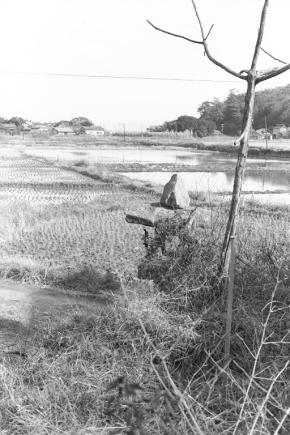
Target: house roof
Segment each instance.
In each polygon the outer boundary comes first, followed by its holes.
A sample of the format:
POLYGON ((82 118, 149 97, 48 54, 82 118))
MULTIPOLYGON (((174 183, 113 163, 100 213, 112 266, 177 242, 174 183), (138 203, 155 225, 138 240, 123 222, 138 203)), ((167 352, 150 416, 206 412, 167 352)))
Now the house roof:
POLYGON ((55 130, 60 133, 72 133, 74 132, 73 128, 72 128, 68 126, 61 126, 57 127, 54 127, 54 131, 55 130))
POLYGON ((100 126, 92 126, 90 127, 85 127, 85 130, 96 131, 104 131, 104 128, 100 126))
POLYGON ((269 130, 264 129, 266 128, 260 128, 262 129, 257 129, 256 132, 263 134, 265 134, 267 131, 267 133, 271 133, 271 131, 269 130))
POLYGON ((33 124, 29 127, 32 129, 46 129, 50 128, 45 124, 37 123, 33 124))
POLYGON ((12 130, 17 129, 17 126, 15 124, 9 123, 1 123, 0 126, 0 128, 8 130, 12 130))

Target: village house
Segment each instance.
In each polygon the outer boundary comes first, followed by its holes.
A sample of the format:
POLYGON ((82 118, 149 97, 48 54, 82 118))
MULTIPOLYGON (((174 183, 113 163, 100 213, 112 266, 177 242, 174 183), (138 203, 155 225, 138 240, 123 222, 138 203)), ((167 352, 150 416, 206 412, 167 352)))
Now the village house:
POLYGON ((45 124, 37 123, 35 123, 30 126, 30 127, 32 131, 36 131, 42 133, 47 133, 51 130, 50 126, 49 126, 45 124))
POLYGON ((19 129, 15 124, 11 123, 1 123, 0 126, 0 132, 9 135, 14 135, 19 134, 19 129))
POLYGON ((26 132, 31 131, 31 124, 27 122, 24 122, 21 126, 21 131, 25 131, 26 132))
POLYGON ((23 123, 21 127, 21 132, 23 135, 30 132, 31 130, 31 126, 29 124, 25 123, 23 123))
POLYGON ((284 138, 288 137, 290 133, 290 129, 283 124, 276 124, 273 128, 273 138, 276 139, 281 138, 285 137, 284 138))
POLYGON ((262 135, 260 132, 259 132, 253 129, 252 128, 250 135, 250 140, 259 140, 264 139, 263 133, 262 135))
POLYGON ((268 138, 266 139, 272 140, 273 138, 272 132, 271 131, 264 128, 260 128, 262 129, 258 129, 255 131, 263 137, 263 139, 264 139, 268 138))
POLYGON ((104 136, 105 132, 104 128, 103 128, 99 126, 94 126, 90 127, 85 127, 85 132, 87 135, 94 136, 104 136))
POLYGON ((73 128, 69 126, 57 126, 59 127, 55 127, 52 129, 52 133, 62 136, 73 135, 75 135, 75 132, 73 128))

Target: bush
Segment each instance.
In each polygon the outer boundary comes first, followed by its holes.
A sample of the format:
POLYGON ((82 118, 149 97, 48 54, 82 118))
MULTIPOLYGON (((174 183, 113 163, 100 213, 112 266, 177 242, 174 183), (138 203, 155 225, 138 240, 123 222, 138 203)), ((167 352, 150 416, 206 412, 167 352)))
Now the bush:
MULTIPOLYGON (((152 279, 164 296, 164 303, 167 308, 179 314, 187 314, 192 321, 201 320, 195 328, 199 338, 194 345, 195 351, 191 348, 190 353, 190 372, 215 349, 214 354, 218 361, 223 356, 222 341, 225 325, 225 301, 216 282, 222 238, 225 225, 225 214, 218 208, 202 214, 197 213, 190 229, 186 224, 186 218, 179 214, 173 219, 167 219, 158 224, 155 234, 149 241, 145 260, 139 267, 139 277, 143 279, 152 279), (195 353, 198 346, 198 355, 195 353)), ((252 365, 251 350, 255 349, 263 328, 263 307, 268 303, 279 274, 279 283, 275 297, 284 307, 290 301, 286 287, 289 283, 290 239, 285 236, 289 224, 287 219, 279 219, 267 216, 258 217, 246 212, 240 220, 239 251, 238 260, 236 265, 233 334, 232 350, 233 358, 244 369, 249 371, 252 365), (246 347, 241 341, 237 336, 242 336, 246 347)), ((272 328, 277 334, 288 333, 285 323, 278 314, 273 318, 272 328)), ((182 367, 189 357, 182 355, 182 367)), ((282 345, 282 354, 285 359, 285 350, 282 345)))

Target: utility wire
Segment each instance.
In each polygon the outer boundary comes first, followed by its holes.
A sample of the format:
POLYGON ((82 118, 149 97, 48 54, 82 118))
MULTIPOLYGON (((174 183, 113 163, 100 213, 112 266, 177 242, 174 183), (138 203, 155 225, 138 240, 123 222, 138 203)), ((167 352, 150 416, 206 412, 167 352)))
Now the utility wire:
MULTIPOLYGON (((35 72, 15 71, 0 71, 0 75, 15 75, 47 77, 60 77, 83 78, 89 78, 112 79, 131 80, 169 82, 181 82, 188 83, 192 82, 201 83, 226 83, 241 84, 244 83, 240 80, 228 80, 206 79, 183 78, 177 77, 156 77, 152 76, 132 75, 121 75, 99 74, 88 74, 66 73, 35 72)), ((276 83, 272 81, 272 86, 286 86, 286 83, 276 83)))
POLYGON ((189 78, 169 77, 159 77, 132 75, 134 76, 120 75, 110 75, 106 74, 102 75, 88 74, 63 73, 32 72, 9 71, 0 71, 0 75, 23 75, 36 76, 59 77, 66 77, 89 78, 117 79, 134 80, 162 81, 194 82, 201 82, 224 83, 241 83, 241 80, 226 80, 204 79, 193 79, 189 78))

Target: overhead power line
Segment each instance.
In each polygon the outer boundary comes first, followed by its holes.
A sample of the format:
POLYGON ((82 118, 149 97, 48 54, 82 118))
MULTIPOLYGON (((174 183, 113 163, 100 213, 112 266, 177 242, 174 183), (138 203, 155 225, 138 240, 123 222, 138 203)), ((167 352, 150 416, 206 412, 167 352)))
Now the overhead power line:
POLYGON ((151 76, 131 75, 133 76, 125 75, 93 74, 60 73, 40 72, 5 71, 0 71, 0 75, 24 75, 35 76, 58 77, 65 77, 88 78, 115 79, 136 80, 161 81, 166 81, 189 82, 201 82, 224 83, 241 83, 241 80, 227 80, 205 79, 184 78, 174 77, 157 77, 151 76))
MULTIPOLYGON (((83 78, 112 79, 150 81, 168 82, 201 83, 222 83, 243 84, 244 82, 240 80, 228 80, 206 79, 193 78, 171 77, 158 77, 142 75, 123 75, 101 74, 89 74, 67 73, 40 72, 14 71, 0 71, 0 75, 38 76, 41 77, 60 77, 83 78)), ((285 86, 285 83, 278 83, 271 80, 272 86, 285 86)))

